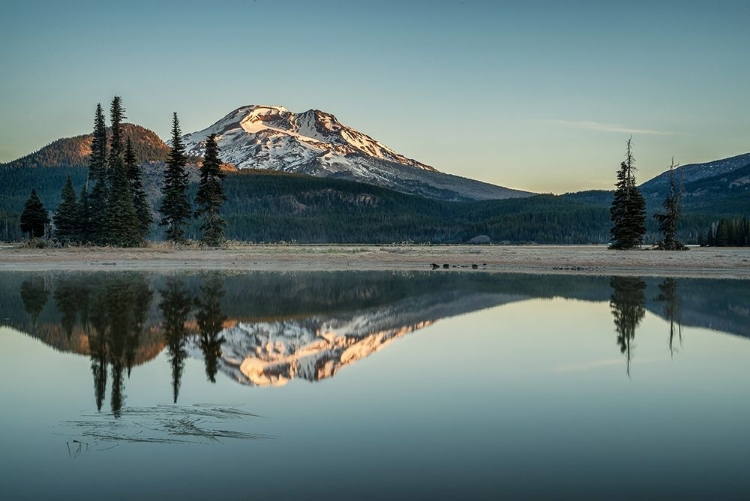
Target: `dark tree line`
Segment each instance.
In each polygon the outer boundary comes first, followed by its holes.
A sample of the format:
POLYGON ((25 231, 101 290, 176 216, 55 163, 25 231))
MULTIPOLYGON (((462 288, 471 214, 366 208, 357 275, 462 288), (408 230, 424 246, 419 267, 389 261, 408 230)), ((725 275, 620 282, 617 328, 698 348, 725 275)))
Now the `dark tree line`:
POLYGON ((98 104, 95 112, 91 154, 88 161, 88 177, 77 197, 69 175, 61 194, 61 201, 53 218, 55 239, 64 244, 74 243, 131 247, 143 244, 149 232, 152 218, 142 179, 142 172, 135 163, 135 156, 131 141, 124 142, 122 127, 125 116, 121 98, 116 95, 110 106, 111 134, 108 145, 106 125, 102 107, 98 104))
POLYGON ((711 224, 704 233, 699 234, 699 245, 704 246, 727 247, 737 247, 750 246, 750 220, 746 217, 730 219, 725 218, 711 224))
MULTIPOLYGON (((53 217, 54 229, 53 237, 62 244, 86 244, 134 247, 145 243, 154 219, 144 186, 142 169, 138 165, 135 150, 131 138, 124 139, 123 124, 125 113, 120 96, 115 96, 110 107, 111 133, 108 143, 106 125, 102 108, 99 103, 95 113, 91 155, 88 160, 88 174, 79 196, 76 196, 71 177, 67 178, 61 194, 61 201, 53 217)), ((226 199, 221 182, 223 176, 215 135, 210 136, 206 143, 206 158, 201 169, 201 178, 197 199, 198 208, 194 213, 188 198, 188 176, 186 170, 187 159, 181 139, 179 124, 176 112, 173 116, 172 141, 164 178, 160 225, 166 226, 167 239, 177 243, 185 242, 185 229, 193 217, 201 218, 202 243, 209 246, 218 246, 223 244, 226 221, 220 214, 220 207, 226 199)), ((48 235, 49 215, 33 188, 21 218, 21 230, 32 238, 48 235)))

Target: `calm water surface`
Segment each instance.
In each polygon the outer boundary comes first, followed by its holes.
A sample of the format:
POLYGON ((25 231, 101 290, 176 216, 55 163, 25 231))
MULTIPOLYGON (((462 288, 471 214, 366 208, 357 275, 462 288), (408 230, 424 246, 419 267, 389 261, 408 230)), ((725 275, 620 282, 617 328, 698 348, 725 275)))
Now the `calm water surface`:
POLYGON ((264 498, 289 499, 667 499, 750 499, 750 285, 747 281, 442 273, 335 272, 161 275, 145 273, 0 273, 0 499, 264 498))

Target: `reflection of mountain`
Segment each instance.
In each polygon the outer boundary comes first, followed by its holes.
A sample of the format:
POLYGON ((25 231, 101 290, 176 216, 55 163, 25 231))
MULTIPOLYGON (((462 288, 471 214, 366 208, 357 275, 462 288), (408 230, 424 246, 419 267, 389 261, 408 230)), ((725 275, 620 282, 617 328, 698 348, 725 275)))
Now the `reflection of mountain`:
MULTIPOLYGON (((104 398, 108 381, 121 386, 131 367, 147 362, 166 350, 171 366, 173 391, 177 397, 186 355, 204 359, 207 378, 212 382, 220 371, 248 385, 281 385, 294 378, 315 381, 333 376, 340 369, 372 354, 397 339, 442 319, 520 300, 552 297, 611 303, 613 292, 609 277, 513 274, 461 273, 431 272, 325 272, 220 274, 206 273, 169 277, 139 273, 63 273, 55 274, 3 273, 0 277, 0 324, 14 327, 58 350, 91 356, 98 400, 104 398)), ((666 286, 662 279, 645 278, 643 308, 670 321, 678 318, 679 325, 708 328, 750 338, 750 311, 745 300, 747 281, 678 279, 666 286)), ((121 397, 122 387, 112 396, 121 397)))
MULTIPOLYGON (((389 305, 350 312, 307 316, 303 318, 268 321, 242 322, 220 333, 224 339, 220 368, 241 383, 261 386, 286 384, 289 380, 297 378, 316 381, 334 376, 340 368, 365 358, 405 335, 430 325, 439 319, 519 300, 524 298, 500 293, 465 292, 459 290, 446 293, 431 293, 399 300, 389 305)), ((194 338, 191 354, 199 357, 201 352, 194 338)))

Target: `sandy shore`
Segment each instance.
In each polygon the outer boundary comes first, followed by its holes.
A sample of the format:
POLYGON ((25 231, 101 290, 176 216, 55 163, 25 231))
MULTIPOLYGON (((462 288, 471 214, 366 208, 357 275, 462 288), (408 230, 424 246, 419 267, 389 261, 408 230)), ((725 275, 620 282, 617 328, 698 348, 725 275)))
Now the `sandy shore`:
POLYGON ((750 278, 750 248, 696 248, 681 252, 645 251, 614 252, 600 246, 397 246, 334 245, 233 245, 226 249, 206 250, 195 248, 175 248, 162 243, 148 248, 130 249, 96 248, 32 249, 10 246, 0 248, 0 271, 133 270, 167 271, 209 269, 282 271, 305 270, 431 270, 436 263, 440 272, 473 270, 499 272, 549 273, 736 278, 750 278))

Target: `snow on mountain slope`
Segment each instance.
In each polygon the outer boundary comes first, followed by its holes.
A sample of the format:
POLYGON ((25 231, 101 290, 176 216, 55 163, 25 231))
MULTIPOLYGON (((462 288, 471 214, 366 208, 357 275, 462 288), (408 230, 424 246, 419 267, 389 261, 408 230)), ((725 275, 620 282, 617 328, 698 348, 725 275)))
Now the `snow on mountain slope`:
POLYGON ((208 128, 183 136, 187 154, 202 156, 205 149, 205 141, 210 134, 217 134, 221 160, 242 169, 262 169, 327 177, 335 177, 378 185, 404 192, 442 199, 457 200, 496 199, 526 196, 530 194, 439 172, 432 167, 403 156, 372 138, 340 123, 333 115, 317 110, 296 114, 280 106, 251 105, 236 109, 208 128))
MULTIPOLYGON (((218 362, 220 370, 240 383, 255 386, 282 386, 294 379, 317 381, 332 377, 343 367, 354 363, 384 348, 397 339, 428 326, 440 319, 524 299, 526 297, 505 294, 452 292, 445 294, 430 294, 424 297, 410 298, 380 308, 301 318, 254 322, 241 322, 222 331, 221 357, 218 362)), ((203 358, 199 338, 193 337, 187 350, 193 358, 203 358)))

